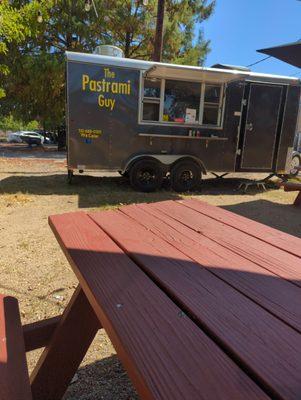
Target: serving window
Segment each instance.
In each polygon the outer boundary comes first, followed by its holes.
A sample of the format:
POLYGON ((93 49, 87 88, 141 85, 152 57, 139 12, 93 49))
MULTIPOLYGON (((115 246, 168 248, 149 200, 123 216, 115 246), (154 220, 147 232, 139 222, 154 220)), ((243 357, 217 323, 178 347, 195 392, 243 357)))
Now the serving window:
POLYGON ((163 121, 167 122, 188 123, 196 123, 199 119, 199 114, 201 90, 201 86, 199 83, 189 82, 184 82, 173 80, 166 80, 165 83, 164 100, 163 117, 163 121))
POLYGON ((143 96, 143 115, 142 119, 145 121, 159 121, 160 107, 161 85, 161 80, 157 79, 144 79, 143 96))
POLYGON ((165 124, 194 125, 202 125, 210 127, 221 127, 223 100, 223 86, 220 84, 215 84, 164 79, 149 79, 145 78, 143 81, 143 91, 141 121, 150 122, 157 122, 165 124))

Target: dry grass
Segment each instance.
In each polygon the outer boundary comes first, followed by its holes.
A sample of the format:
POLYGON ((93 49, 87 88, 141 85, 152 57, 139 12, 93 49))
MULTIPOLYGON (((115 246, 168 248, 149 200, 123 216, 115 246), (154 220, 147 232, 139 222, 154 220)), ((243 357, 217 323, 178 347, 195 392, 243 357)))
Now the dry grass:
MULTIPOLYGON (((83 209, 104 209, 136 202, 151 202, 182 197, 166 189, 156 193, 147 194, 137 193, 130 188, 126 179, 112 176, 104 178, 76 176, 73 185, 68 185, 66 181, 64 160, 47 160, 0 158, 0 232, 1 236, 0 281, 0 291, 19 297, 23 323, 53 316, 62 312, 75 288, 77 281, 48 226, 47 219, 50 214, 61 213, 83 209)), ((201 190, 193 195, 212 204, 218 205, 292 234, 301 237, 301 211, 291 205, 297 193, 286 193, 274 187, 266 192, 251 191, 246 194, 237 192, 238 181, 236 175, 220 182, 212 179, 204 181, 201 190)), ((64 399, 101 399, 108 400, 135 399, 136 395, 116 356, 110 341, 104 332, 99 332, 83 362, 78 374, 79 379, 71 385, 64 399)), ((28 355, 29 366, 31 370, 39 355, 40 350, 28 355)))

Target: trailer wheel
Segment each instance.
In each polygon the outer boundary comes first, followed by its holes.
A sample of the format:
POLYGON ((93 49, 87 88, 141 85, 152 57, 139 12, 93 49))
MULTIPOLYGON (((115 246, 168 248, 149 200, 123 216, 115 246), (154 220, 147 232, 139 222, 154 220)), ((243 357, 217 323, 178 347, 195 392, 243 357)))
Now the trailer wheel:
POLYGON ((72 183, 73 173, 73 171, 72 170, 68 170, 67 182, 70 184, 72 183))
POLYGON ((185 161, 181 161, 174 165, 175 166, 171 169, 170 176, 171 186, 174 191, 179 192, 185 192, 194 190, 200 182, 202 175, 201 169, 196 163, 192 161, 187 160, 185 161))
POLYGON ((163 172, 159 162, 155 160, 147 159, 138 161, 131 167, 130 172, 130 182, 133 188, 136 190, 144 192, 152 192, 160 188, 162 184, 163 178, 163 172))

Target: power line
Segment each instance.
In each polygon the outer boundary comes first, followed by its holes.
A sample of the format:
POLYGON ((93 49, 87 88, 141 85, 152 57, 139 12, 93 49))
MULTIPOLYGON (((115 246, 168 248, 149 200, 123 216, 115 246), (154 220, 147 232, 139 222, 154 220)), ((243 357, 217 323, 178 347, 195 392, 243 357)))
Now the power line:
POLYGON ((246 66, 246 67, 250 67, 260 63, 272 57, 273 56, 268 56, 258 61, 246 66))

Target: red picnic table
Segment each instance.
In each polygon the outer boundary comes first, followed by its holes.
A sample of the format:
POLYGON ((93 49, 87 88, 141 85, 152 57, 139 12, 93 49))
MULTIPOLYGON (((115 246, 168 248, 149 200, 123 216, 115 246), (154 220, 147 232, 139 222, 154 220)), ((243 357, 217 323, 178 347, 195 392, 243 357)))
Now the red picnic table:
MULTIPOLYGON (((297 197, 296 197, 294 202, 294 206, 299 207, 301 207, 301 182, 291 181, 289 182, 285 181, 281 181, 278 183, 279 187, 283 187, 285 192, 290 192, 294 191, 298 192, 297 197)), ((296 166, 296 170, 301 172, 301 166, 297 167, 296 166)))
MULTIPOLYGON (((50 216, 49 223, 78 280, 79 285, 62 316, 57 319, 25 327, 25 348, 29 350, 47 344, 31 376, 29 385, 22 347, 18 346, 19 357, 14 357, 15 347, 11 345, 12 337, 20 343, 20 337, 15 334, 8 339, 6 363, 0 357, 0 400, 18 399, 51 400, 61 399, 98 329, 103 327, 110 338, 141 399, 188 400, 231 400, 266 399, 301 400, 301 240, 297 238, 222 209, 192 199, 125 206, 117 210, 87 213, 81 212, 50 216)), ((20 322, 7 318, 8 333, 13 325, 20 327, 20 322)))

